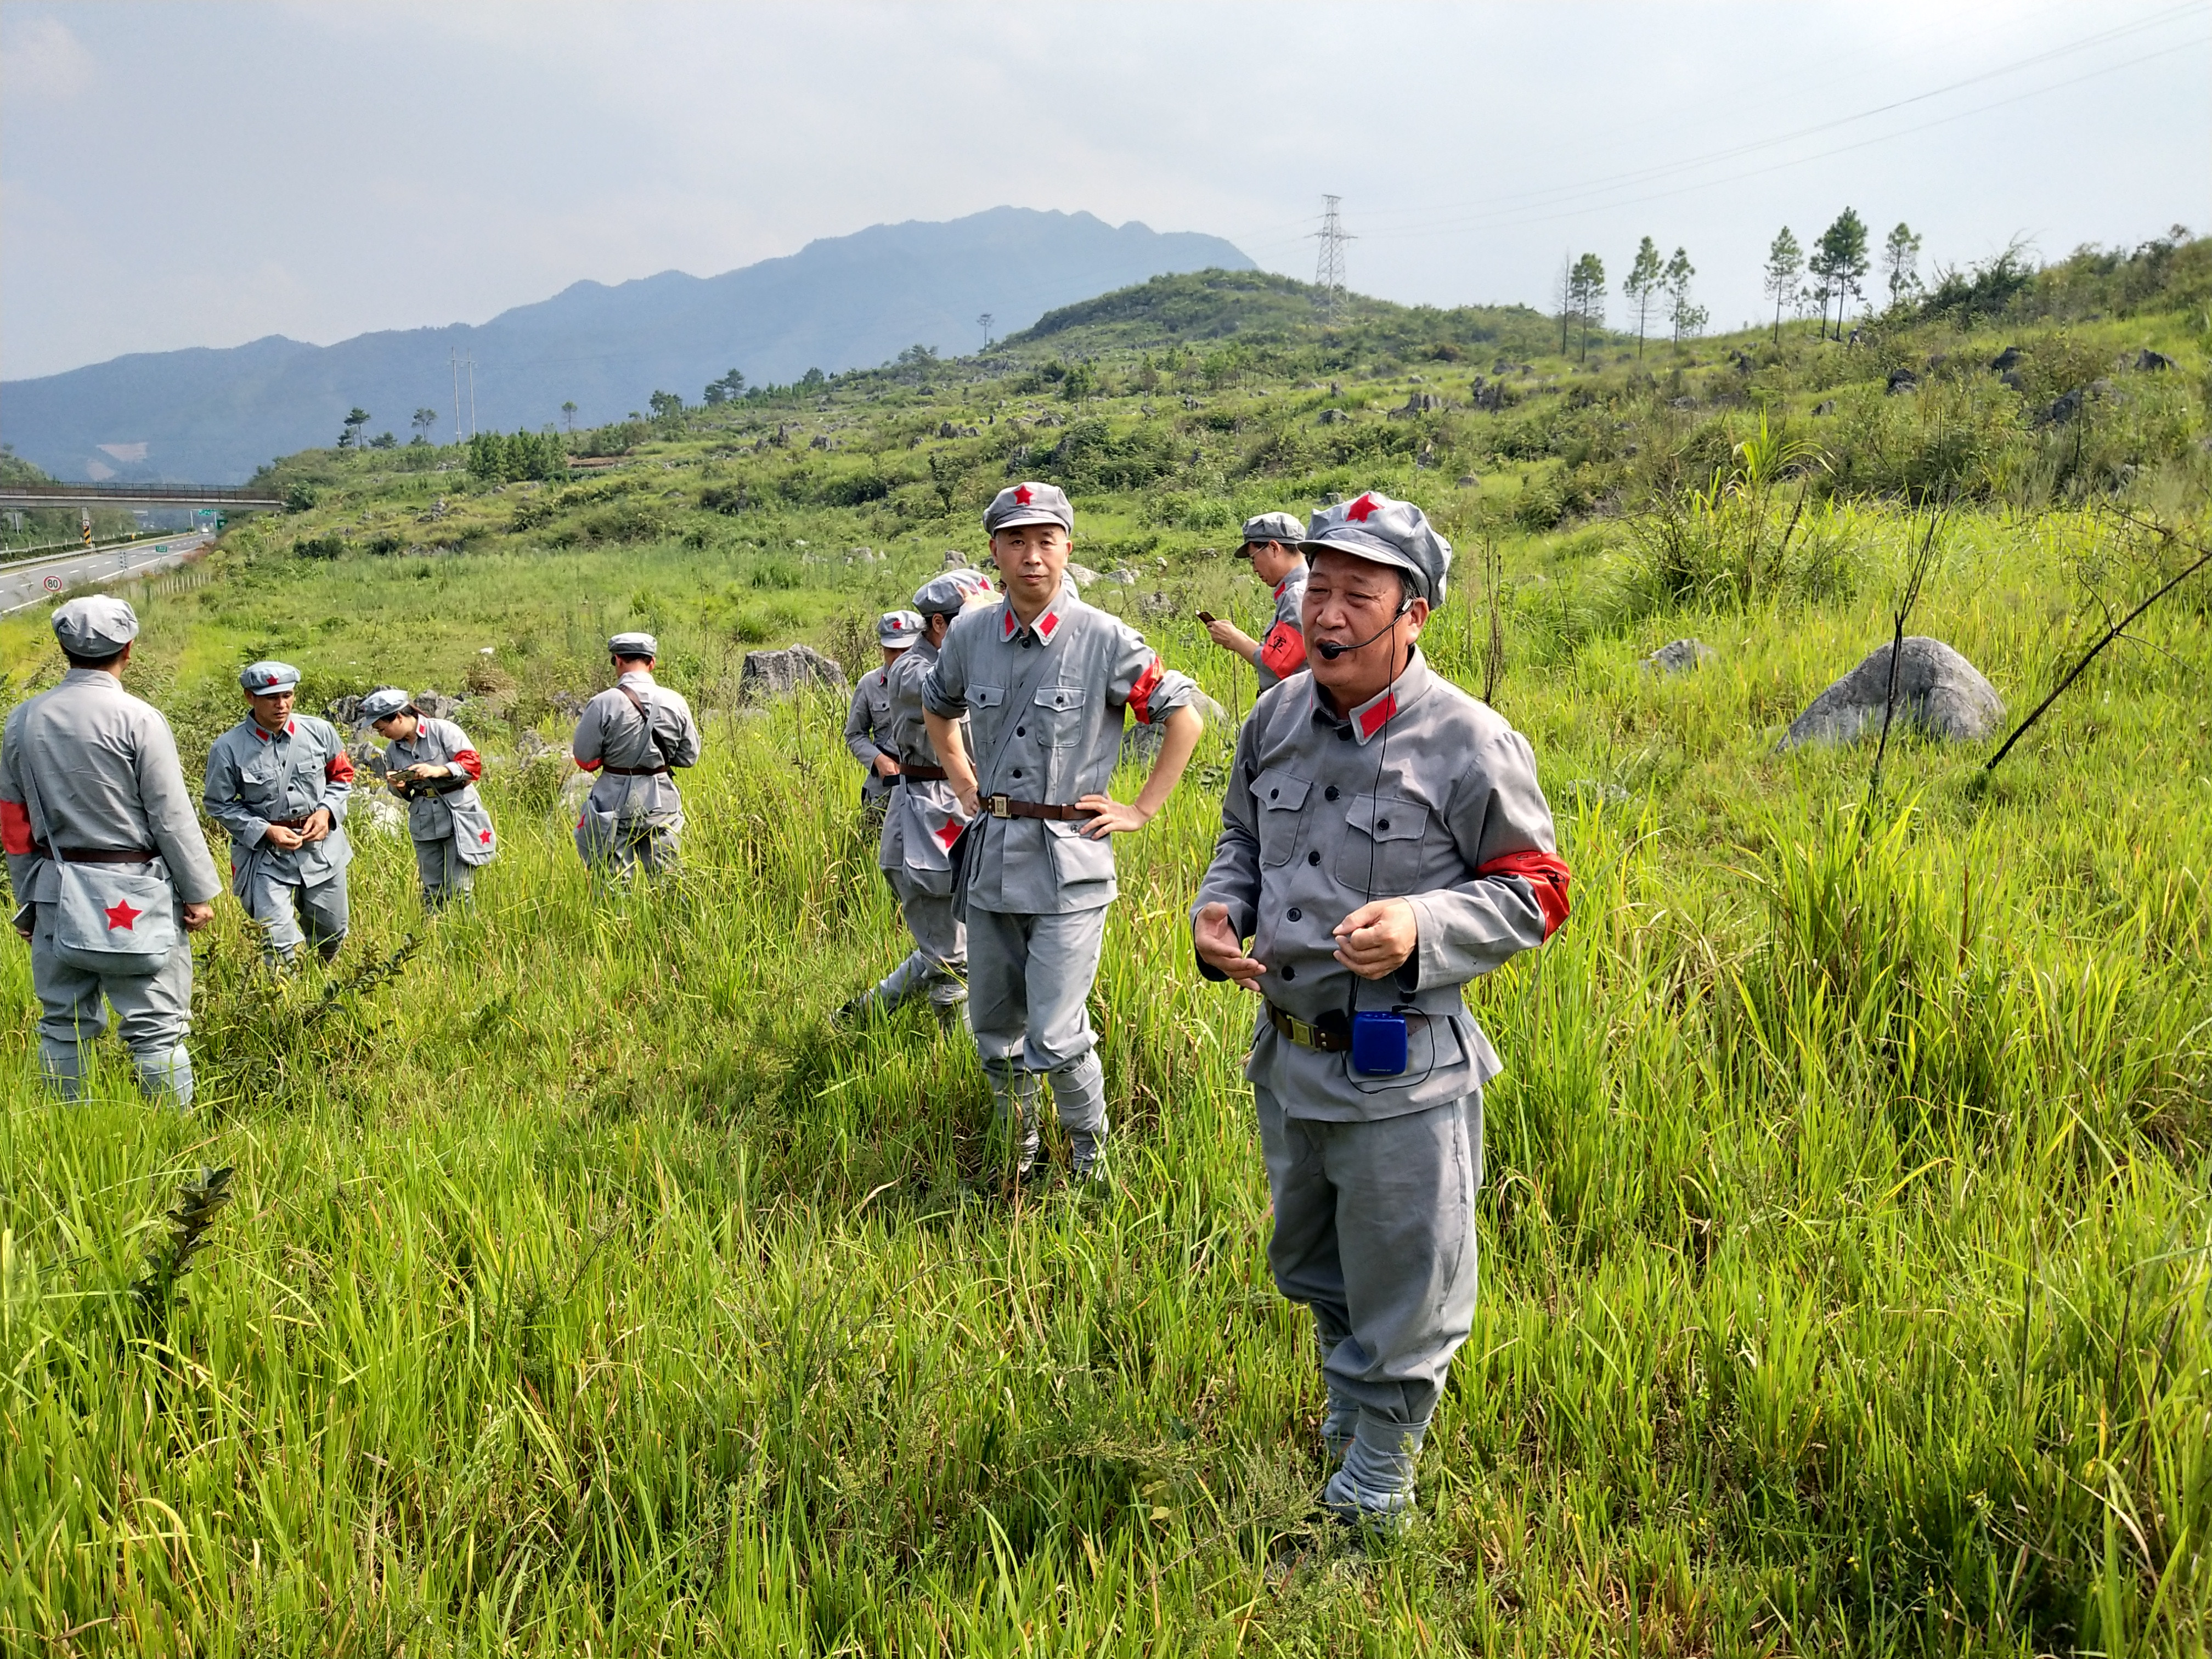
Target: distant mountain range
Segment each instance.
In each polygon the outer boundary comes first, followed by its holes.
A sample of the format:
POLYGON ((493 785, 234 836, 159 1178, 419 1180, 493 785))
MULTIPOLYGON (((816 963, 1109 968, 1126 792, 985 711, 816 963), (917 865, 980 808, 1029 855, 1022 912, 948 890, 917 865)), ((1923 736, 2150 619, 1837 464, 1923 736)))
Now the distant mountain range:
MULTIPOLYGON (((756 384, 882 363, 917 343, 951 356, 981 345, 978 316, 989 312, 1000 336, 1025 328, 1050 309, 1164 274, 1216 267, 1248 271, 1254 263, 1227 240, 1194 233, 1158 234, 1135 222, 1115 228, 1091 216, 1003 207, 951 222, 879 225, 708 279, 672 271, 612 286, 580 281, 549 300, 504 312, 483 325, 368 333, 323 348, 274 335, 234 348, 136 354, 54 375, 0 383, 0 437, 24 459, 64 479, 151 479, 209 483, 238 483, 273 457, 335 441, 350 408, 369 411, 368 436, 389 430, 405 441, 416 408, 437 410, 434 438, 448 441, 455 433, 453 356, 474 360, 474 423, 482 429, 537 428, 562 421, 562 404, 574 401, 578 427, 623 418, 661 389, 697 403, 706 385, 736 368, 756 384)), ((461 372, 459 428, 471 423, 466 368, 461 372)))

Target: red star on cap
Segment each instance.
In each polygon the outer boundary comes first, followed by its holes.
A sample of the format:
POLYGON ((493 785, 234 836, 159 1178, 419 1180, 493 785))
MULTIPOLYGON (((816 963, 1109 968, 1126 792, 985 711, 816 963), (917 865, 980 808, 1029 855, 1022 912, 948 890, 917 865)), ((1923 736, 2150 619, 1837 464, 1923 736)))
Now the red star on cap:
POLYGON ((1375 501, 1370 494, 1364 494, 1347 508, 1347 519, 1355 521, 1364 522, 1377 507, 1379 504, 1375 501))
POLYGON ((107 908, 105 913, 109 931, 120 927, 126 931, 134 931, 135 921, 145 912, 132 908, 125 900, 112 907, 107 908))
POLYGON ((1028 484, 1024 483, 1015 488, 1014 497, 1018 503, 1024 506, 1030 504, 1032 499, 1033 493, 1028 484))

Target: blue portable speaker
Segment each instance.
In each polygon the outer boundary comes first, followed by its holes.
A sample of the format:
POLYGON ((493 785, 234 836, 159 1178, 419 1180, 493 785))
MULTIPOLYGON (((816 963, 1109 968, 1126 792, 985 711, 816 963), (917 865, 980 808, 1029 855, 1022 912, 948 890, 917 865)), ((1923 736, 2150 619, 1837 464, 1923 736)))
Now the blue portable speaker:
POLYGON ((1398 1076, 1407 1072, 1408 1060, 1408 1026, 1405 1017, 1394 1012, 1360 1012, 1352 1017, 1351 1070, 1365 1076, 1398 1076))

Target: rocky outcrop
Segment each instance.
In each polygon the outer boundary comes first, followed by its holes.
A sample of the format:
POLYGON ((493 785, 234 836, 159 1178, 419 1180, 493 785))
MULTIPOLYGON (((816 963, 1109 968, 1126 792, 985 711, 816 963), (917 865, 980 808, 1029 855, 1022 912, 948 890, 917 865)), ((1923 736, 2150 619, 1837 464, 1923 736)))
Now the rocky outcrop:
POLYGON ((1669 642, 1643 660, 1648 669, 1661 674, 1669 675, 1698 670, 1715 659, 1717 653, 1695 638, 1684 638, 1669 642))

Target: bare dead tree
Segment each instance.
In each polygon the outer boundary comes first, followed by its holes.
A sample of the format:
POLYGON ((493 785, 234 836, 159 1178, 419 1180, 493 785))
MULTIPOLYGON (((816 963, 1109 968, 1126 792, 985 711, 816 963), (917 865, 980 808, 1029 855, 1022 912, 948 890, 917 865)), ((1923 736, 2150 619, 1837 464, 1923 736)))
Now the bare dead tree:
POLYGON ((1910 555, 1905 580, 1893 609, 1893 631, 1881 730, 1875 756, 1870 773, 1864 820, 1870 824, 1878 799, 1887 746, 1891 734, 1901 672, 1902 647, 1908 622, 1933 568, 1940 533, 1947 520, 1951 503, 1948 498, 1924 520, 1917 545, 1910 555))

